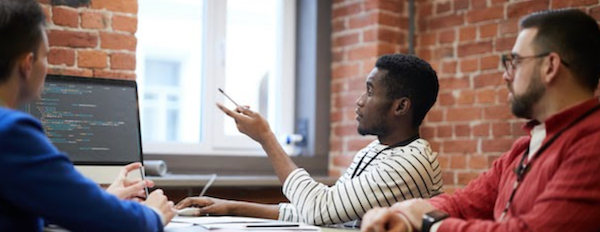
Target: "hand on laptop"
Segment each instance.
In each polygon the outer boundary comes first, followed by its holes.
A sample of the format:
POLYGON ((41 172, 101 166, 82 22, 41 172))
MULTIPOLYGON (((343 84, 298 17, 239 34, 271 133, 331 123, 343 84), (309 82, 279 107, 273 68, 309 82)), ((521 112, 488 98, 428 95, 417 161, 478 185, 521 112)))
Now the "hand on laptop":
POLYGON ((232 201, 221 199, 209 197, 188 197, 178 203, 174 208, 178 210, 188 207, 198 207, 200 208, 196 215, 192 216, 201 216, 209 214, 210 215, 235 215, 234 211, 235 201, 232 201))
POLYGON ((124 166, 115 180, 106 190, 108 192, 116 196, 120 199, 129 200, 137 200, 141 198, 145 199, 146 197, 145 186, 150 188, 154 186, 153 182, 149 180, 130 180, 126 178, 128 174, 133 171, 139 170, 143 165, 139 162, 135 162, 124 166))

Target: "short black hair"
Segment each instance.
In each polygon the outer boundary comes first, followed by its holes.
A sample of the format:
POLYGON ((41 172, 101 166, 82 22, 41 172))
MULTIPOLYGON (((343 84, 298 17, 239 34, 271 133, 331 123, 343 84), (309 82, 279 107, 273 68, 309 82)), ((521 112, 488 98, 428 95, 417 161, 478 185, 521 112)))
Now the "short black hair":
POLYGON ((420 126, 425 116, 436 101, 439 89, 438 77, 429 63, 413 55, 399 54, 388 54, 380 57, 377 61, 375 66, 379 69, 387 70, 387 74, 383 77, 382 82, 387 87, 387 95, 389 99, 396 99, 406 97, 410 99, 413 110, 413 119, 412 126, 416 128, 420 126))
POLYGON ((37 55, 37 50, 43 38, 43 28, 45 25, 45 16, 39 4, 36 0, 0 0, 0 83, 7 81, 14 66, 17 59, 22 55, 31 52, 37 55))
POLYGON ((560 10, 552 10, 537 12, 527 16, 521 20, 520 25, 522 29, 535 28, 538 30, 536 36, 533 41, 536 53, 547 52, 554 52, 558 53, 582 86, 592 91, 596 89, 600 75, 600 30, 596 20, 582 11, 577 9, 562 9, 560 10))

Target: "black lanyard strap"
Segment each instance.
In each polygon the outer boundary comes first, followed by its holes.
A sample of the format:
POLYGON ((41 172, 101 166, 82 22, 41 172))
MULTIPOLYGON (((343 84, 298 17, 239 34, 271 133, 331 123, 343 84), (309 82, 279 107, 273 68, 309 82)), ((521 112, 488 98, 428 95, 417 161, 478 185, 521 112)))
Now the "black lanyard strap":
POLYGON ((525 163, 526 158, 529 152, 529 145, 523 154, 518 166, 514 170, 517 177, 510 196, 504 209, 499 220, 501 222, 507 214, 512 202, 516 192, 520 185, 520 184, 524 179, 526 175, 531 168, 531 166, 537 157, 541 154, 564 132, 596 111, 600 109, 600 104, 590 109, 581 115, 573 121, 567 126, 564 127, 545 143, 535 152, 533 156, 529 161, 525 163))
POLYGON ((366 157, 368 152, 363 156, 357 165, 351 177, 351 179, 355 178, 357 176, 361 175, 365 170, 371 163, 374 160, 383 152, 397 147, 404 146, 405 146, 420 138, 419 134, 418 134, 414 136, 395 144, 390 146, 388 146, 376 153, 363 167, 359 173, 358 171, 360 167, 366 157))

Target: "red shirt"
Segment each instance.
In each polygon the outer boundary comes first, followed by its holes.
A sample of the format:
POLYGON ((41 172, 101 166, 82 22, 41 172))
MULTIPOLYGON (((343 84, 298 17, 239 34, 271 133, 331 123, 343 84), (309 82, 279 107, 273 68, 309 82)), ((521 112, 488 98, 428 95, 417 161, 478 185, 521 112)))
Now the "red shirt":
MULTIPOLYGON (((453 195, 444 194, 430 199, 430 203, 442 210, 449 213, 451 217, 442 222, 438 232, 449 231, 600 231, 600 109, 565 130, 546 150, 538 154, 516 193, 508 213, 503 222, 498 222, 512 191, 517 176, 514 172, 529 144, 530 136, 519 138, 508 152, 495 161, 490 169, 468 184, 465 189, 456 191, 453 195)), ((594 98, 550 117, 545 123, 547 134, 543 142, 544 145, 558 132, 569 125, 587 111, 599 105, 599 99, 594 98)), ((531 130, 534 124, 529 122, 524 129, 531 130)))

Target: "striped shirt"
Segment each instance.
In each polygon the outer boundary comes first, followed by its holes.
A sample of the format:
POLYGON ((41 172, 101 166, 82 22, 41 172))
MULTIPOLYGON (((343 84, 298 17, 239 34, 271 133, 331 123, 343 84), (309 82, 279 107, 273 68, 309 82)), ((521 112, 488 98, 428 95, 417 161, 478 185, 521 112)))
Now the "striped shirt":
POLYGON ((279 220, 302 222, 315 225, 324 225, 344 223, 360 220, 369 209, 376 207, 386 207, 403 200, 414 198, 426 198, 442 193, 442 178, 441 169, 436 154, 432 152, 428 142, 423 139, 418 139, 405 146, 401 146, 393 148, 380 144, 377 139, 357 153, 351 165, 335 184, 330 187, 316 181, 302 168, 294 170, 285 181, 283 187, 283 193, 292 203, 282 203, 279 207, 279 220), (352 175, 358 167, 357 176, 352 179, 352 175))

